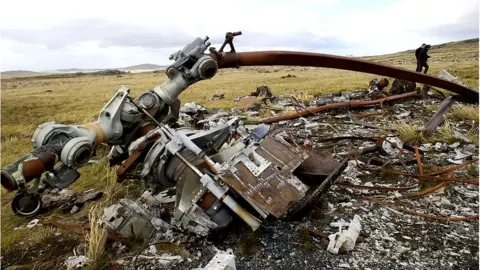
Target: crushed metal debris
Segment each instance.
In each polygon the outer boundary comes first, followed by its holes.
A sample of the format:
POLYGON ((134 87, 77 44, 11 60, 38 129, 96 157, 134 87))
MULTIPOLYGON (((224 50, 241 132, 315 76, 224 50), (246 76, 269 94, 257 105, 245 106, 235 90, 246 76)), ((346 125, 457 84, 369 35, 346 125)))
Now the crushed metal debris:
MULTIPOLYGON (((139 198, 123 198, 104 209, 100 224, 108 230, 108 239, 115 243, 122 242, 120 254, 129 252, 132 242, 145 247, 129 260, 118 260, 111 266, 117 269, 233 269, 274 268, 280 264, 305 269, 317 265, 333 268, 385 269, 397 264, 412 268, 467 266, 478 257, 478 169, 478 140, 478 123, 463 121, 445 124, 445 116, 453 102, 451 96, 439 99, 429 87, 419 89, 407 76, 437 85, 451 86, 458 94, 471 97, 476 92, 455 82, 456 78, 442 70, 444 80, 390 68, 389 72, 397 71, 402 79, 394 80, 390 89, 388 79, 377 77, 370 81, 366 90, 318 96, 307 103, 297 95, 274 96, 274 89, 264 85, 248 96, 235 99, 238 107, 230 110, 212 110, 195 103, 180 104, 177 96, 191 84, 213 77, 219 67, 229 67, 231 54, 235 54, 232 41, 238 33, 227 33, 225 42, 219 51, 211 48, 211 56, 203 53, 209 46, 208 38, 199 38, 171 57, 176 62, 166 70, 169 81, 132 99, 128 88, 122 87, 103 108, 97 121, 80 126, 49 122, 39 126, 32 137, 34 150, 2 169, 2 186, 9 191, 18 191, 11 207, 18 216, 33 217, 50 207, 63 207, 74 214, 89 200, 99 199, 103 194, 91 191, 77 197, 66 188, 80 177, 78 169, 89 164, 95 148, 104 143, 111 148, 108 158, 111 166, 118 166, 117 181, 142 181, 147 190, 139 198), (253 245, 254 255, 236 256, 229 249, 241 242, 242 235, 248 238, 246 245, 253 245), (183 248, 174 254, 156 247, 161 243, 183 248), (440 107, 435 114, 425 108, 433 105, 440 107), (404 130, 393 124, 399 121, 410 128, 404 130), (232 53, 223 53, 225 44, 231 45, 232 53), (471 130, 476 131, 477 139, 465 135, 471 130), (435 133, 442 133, 443 137, 435 142, 435 133), (462 239, 462 249, 452 243, 462 239), (266 110, 272 117, 260 118, 266 110), (246 236, 255 232, 254 241, 246 236), (314 257, 304 250, 316 251, 314 257), (438 128, 449 128, 443 134, 438 128), (311 238, 311 233, 322 238, 311 238)), ((83 234, 90 229, 88 225, 70 225, 36 219, 27 228, 42 224, 83 234)), ((264 55, 237 53, 236 64, 257 63, 264 55)), ((65 263, 70 270, 88 263, 88 258, 74 254, 65 263)), ((286 53, 278 56, 278 61, 293 59, 286 53)), ((372 70, 379 65, 360 62, 372 70)), ((336 57, 331 61, 344 64, 344 59, 336 57)), ((210 98, 217 101, 225 96, 221 94, 210 98)))

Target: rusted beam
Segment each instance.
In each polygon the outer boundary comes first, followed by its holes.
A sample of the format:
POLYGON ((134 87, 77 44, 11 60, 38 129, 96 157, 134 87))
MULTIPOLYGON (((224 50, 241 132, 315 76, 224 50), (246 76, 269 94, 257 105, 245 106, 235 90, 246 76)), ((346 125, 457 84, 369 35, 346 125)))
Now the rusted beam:
POLYGON ((437 87, 451 91, 461 95, 467 99, 470 103, 478 103, 479 97, 479 92, 462 85, 429 75, 417 72, 382 64, 367 61, 356 58, 314 53, 302 52, 280 51, 255 51, 253 52, 241 52, 243 53, 230 52, 222 53, 220 58, 218 54, 212 53, 209 55, 217 60, 219 68, 228 68, 244 66, 302 66, 321 67, 347 70, 374 74, 412 81, 437 87))
POLYGON ((318 107, 313 107, 298 113, 276 117, 271 118, 261 121, 266 124, 269 123, 274 123, 280 121, 297 118, 306 115, 332 109, 343 108, 353 108, 362 107, 394 101, 410 97, 419 96, 418 92, 412 92, 388 97, 374 100, 362 101, 354 101, 338 103, 334 103, 318 107))

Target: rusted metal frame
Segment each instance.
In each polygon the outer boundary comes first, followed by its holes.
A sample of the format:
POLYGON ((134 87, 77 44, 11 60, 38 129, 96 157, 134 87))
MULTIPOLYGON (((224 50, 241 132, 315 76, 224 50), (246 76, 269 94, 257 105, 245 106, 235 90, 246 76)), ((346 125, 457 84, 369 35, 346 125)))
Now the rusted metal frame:
POLYGON ((368 106, 377 104, 385 102, 390 102, 399 100, 410 97, 415 97, 420 95, 416 92, 411 92, 403 94, 375 100, 367 101, 354 101, 339 103, 334 103, 318 107, 309 108, 308 112, 307 110, 302 111, 298 113, 292 114, 266 119, 260 122, 266 123, 265 124, 278 122, 280 121, 292 119, 306 115, 332 109, 343 108, 355 108, 368 106))
POLYGON ((479 219, 479 215, 470 216, 458 217, 447 217, 437 216, 429 214, 418 212, 395 205, 395 204, 369 197, 356 197, 356 199, 359 199, 368 201, 380 204, 394 209, 398 211, 417 216, 423 217, 429 219, 443 221, 462 221, 477 220, 479 219))
POLYGON ((147 145, 155 141, 159 136, 160 135, 156 135, 149 139, 141 143, 140 143, 138 147, 118 169, 116 173, 117 173, 117 182, 119 183, 123 182, 126 178, 127 177, 131 177, 132 175, 133 174, 126 173, 137 159, 138 159, 147 145))
POLYGON ((233 41, 234 37, 242 34, 241 30, 237 32, 227 32, 225 36, 225 39, 223 43, 218 51, 213 47, 212 47, 208 50, 218 58, 216 59, 219 59, 223 57, 223 51, 226 45, 229 44, 231 51, 229 51, 235 53, 235 47, 234 49, 233 41))
POLYGON ((256 51, 252 52, 246 52, 238 53, 232 52, 223 53, 220 60, 217 54, 211 53, 210 56, 217 60, 219 68, 229 68, 243 66, 305 66, 330 68, 354 71, 374 74, 412 81, 437 87, 459 94, 465 98, 468 102, 477 104, 479 99, 479 92, 465 86, 429 75, 405 69, 363 60, 351 57, 346 57, 324 54, 302 52, 280 51, 256 51))
POLYGON ((327 178, 310 194, 303 199, 291 208, 290 208, 285 217, 289 218, 293 218, 296 214, 302 210, 307 206, 319 200, 325 193, 335 182, 338 178, 343 172, 347 166, 350 159, 350 157, 345 157, 339 164, 337 168, 329 174, 327 178))

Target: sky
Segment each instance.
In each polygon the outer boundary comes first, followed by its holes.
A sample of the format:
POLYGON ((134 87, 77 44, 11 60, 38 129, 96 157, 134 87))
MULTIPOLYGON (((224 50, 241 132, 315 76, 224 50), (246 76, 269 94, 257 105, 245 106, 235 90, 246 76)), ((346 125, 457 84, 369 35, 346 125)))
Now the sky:
POLYGON ((301 51, 354 56, 376 55, 414 49, 423 43, 434 44, 479 37, 479 0, 272 0, 233 0, 225 1, 215 0, 151 1, 137 0, 133 1, 103 0, 62 1, 50 0, 34 1, 16 0, 12 1, 2 1, 0 21, 0 70, 26 70, 39 71, 74 68, 91 69, 118 68, 147 63, 168 65, 173 62, 168 59, 169 55, 179 50, 197 37, 209 36, 213 46, 219 48, 226 32, 242 31, 242 35, 235 38, 234 42, 236 51, 275 50, 301 51))

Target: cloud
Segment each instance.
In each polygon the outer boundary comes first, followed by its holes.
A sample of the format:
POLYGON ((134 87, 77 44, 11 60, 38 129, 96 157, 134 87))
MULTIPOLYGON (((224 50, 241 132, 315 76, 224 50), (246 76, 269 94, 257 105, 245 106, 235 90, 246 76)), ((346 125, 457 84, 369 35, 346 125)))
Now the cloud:
POLYGON ((218 49, 223 41, 225 31, 242 31, 243 35, 235 38, 234 44, 237 51, 268 50, 293 50, 357 56, 390 53, 415 48, 423 42, 435 44, 478 36, 478 0, 458 0, 454 2, 447 0, 375 0, 365 1, 349 0, 256 0, 230 1, 227 8, 224 1, 211 0, 208 5, 198 5, 195 0, 173 1, 151 1, 137 0, 131 5, 122 5, 113 0, 84 0, 74 7, 59 0, 28 1, 17 0, 4 3, 0 20, 0 39, 1 69, 30 69, 35 70, 69 68, 112 68, 145 63, 169 64, 168 56, 198 37, 210 36, 212 44, 218 49))
POLYGON ((79 44, 83 42, 99 42, 101 47, 117 46, 151 48, 165 48, 181 46, 192 40, 193 36, 172 27, 167 28, 167 30, 156 29, 146 26, 130 25, 126 23, 122 23, 110 22, 100 18, 86 18, 71 21, 67 23, 53 26, 55 27, 37 29, 33 28, 0 28, 3 38, 23 43, 34 44, 43 44, 48 48, 53 50, 79 44))
MULTIPOLYGON (((170 27, 163 29, 157 29, 147 26, 130 25, 125 23, 114 23, 98 18, 89 18, 72 21, 66 24, 59 25, 47 29, 15 28, 0 29, 3 37, 17 42, 29 44, 39 44, 44 45, 48 48, 54 50, 86 42, 98 42, 101 48, 116 47, 137 47, 151 49, 171 48, 182 47, 196 38, 196 36, 191 35, 184 31, 170 27)), ((323 37, 307 31, 303 31, 288 33, 282 35, 247 31, 245 35, 237 37, 234 43, 240 46, 253 46, 280 47, 296 49, 308 49, 306 50, 319 49, 346 48, 348 45, 340 39, 333 37, 323 37)), ((216 35, 211 38, 212 42, 218 42, 224 40, 224 35, 216 35)))
POLYGON ((422 31, 420 33, 430 36, 443 39, 455 39, 453 40, 472 38, 479 36, 479 9, 473 9, 460 16, 456 21, 451 23, 438 25, 422 31))

